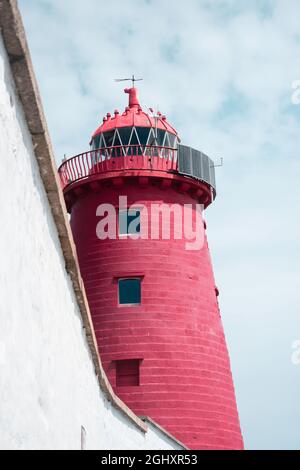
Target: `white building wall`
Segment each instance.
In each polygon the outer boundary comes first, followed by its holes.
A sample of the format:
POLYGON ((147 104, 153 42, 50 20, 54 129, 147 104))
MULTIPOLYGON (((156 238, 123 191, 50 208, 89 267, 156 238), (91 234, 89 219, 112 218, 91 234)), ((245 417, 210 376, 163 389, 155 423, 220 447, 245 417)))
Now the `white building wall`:
POLYGON ((145 434, 121 412, 114 408, 99 388, 72 285, 64 267, 64 261, 56 228, 41 178, 21 105, 16 94, 4 45, 0 36, 0 449, 81 449, 81 426, 86 429, 86 449, 169 449, 181 447, 153 427, 145 434))

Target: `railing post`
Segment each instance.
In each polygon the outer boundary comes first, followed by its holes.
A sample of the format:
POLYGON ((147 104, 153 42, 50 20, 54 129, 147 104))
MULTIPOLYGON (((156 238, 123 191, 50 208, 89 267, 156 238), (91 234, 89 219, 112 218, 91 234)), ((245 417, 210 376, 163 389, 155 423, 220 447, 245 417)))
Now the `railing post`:
POLYGON ((168 147, 140 145, 133 145, 121 146, 102 148, 83 153, 69 159, 62 163, 58 171, 61 183, 63 188, 70 184, 83 178, 103 172, 108 171, 107 161, 122 156, 124 157, 124 170, 138 165, 146 169, 153 164, 155 168, 177 170, 178 164, 178 149, 168 147), (132 158, 135 160, 133 165, 129 162, 132 158), (140 154, 144 158, 138 159, 140 154), (162 159, 163 161, 157 160, 162 159))

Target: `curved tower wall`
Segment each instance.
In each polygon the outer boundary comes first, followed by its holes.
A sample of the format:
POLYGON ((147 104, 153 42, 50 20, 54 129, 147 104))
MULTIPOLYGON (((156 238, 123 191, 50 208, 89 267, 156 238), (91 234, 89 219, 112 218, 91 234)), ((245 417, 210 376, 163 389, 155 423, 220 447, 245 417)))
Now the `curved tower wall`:
MULTIPOLYGON (((156 203, 176 204, 180 205, 197 203, 188 193, 181 192, 171 186, 167 189, 149 184, 141 185, 130 181, 121 186, 103 187, 96 192, 89 192, 74 199, 71 212, 71 224, 100 352, 105 370, 115 391, 136 414, 149 416, 191 449, 239 449, 243 447, 228 354, 221 322, 213 273, 206 235, 202 250, 186 251, 186 240, 173 237, 168 240, 133 240, 127 237, 114 240, 99 240, 96 234, 96 226, 100 219, 96 216, 97 207, 102 203, 110 203, 118 209, 120 196, 128 196, 128 204, 147 207, 151 225, 151 206, 156 203), (141 279, 141 306, 118 306, 118 278, 136 277, 141 279), (137 360, 139 364, 139 385, 117 386, 116 381, 117 365, 120 360, 137 360)), ((146 213, 142 211, 142 223, 146 213)))

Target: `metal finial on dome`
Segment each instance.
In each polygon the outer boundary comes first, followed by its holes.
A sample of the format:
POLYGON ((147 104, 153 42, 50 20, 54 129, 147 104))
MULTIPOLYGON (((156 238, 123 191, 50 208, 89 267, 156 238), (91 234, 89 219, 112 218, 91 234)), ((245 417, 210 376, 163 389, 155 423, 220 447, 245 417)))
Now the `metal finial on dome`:
MULTIPOLYGON (((115 111, 113 116, 105 116, 102 124, 97 128, 92 137, 94 138, 105 132, 113 131, 118 128, 129 127, 138 127, 158 129, 168 132, 178 137, 177 131, 171 126, 161 113, 155 115, 153 109, 148 108, 144 111, 139 101, 138 94, 138 89, 133 86, 131 87, 125 88, 124 92, 128 94, 129 102, 123 112, 118 113, 115 111)), ((134 75, 131 79, 120 79, 116 81, 124 81, 131 80, 134 86, 136 81, 143 79, 136 79, 134 75)))
POLYGON ((134 76, 133 74, 131 78, 119 79, 115 79, 116 82, 131 81, 132 81, 132 88, 126 88, 124 91, 124 92, 129 94, 129 108, 140 108, 140 104, 137 97, 137 90, 135 87, 135 82, 137 81, 141 81, 144 79, 142 78, 135 78, 135 74, 134 76))
POLYGON ((141 108, 138 98, 137 93, 138 90, 134 87, 132 88, 125 88, 124 91, 125 93, 129 94, 129 108, 141 108))

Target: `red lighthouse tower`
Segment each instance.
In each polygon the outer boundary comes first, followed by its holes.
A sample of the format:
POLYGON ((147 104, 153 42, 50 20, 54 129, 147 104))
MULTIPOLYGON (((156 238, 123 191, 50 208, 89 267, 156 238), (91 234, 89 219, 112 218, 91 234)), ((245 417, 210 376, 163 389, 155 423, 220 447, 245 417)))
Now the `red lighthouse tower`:
POLYGON ((191 449, 242 449, 243 445, 228 354, 219 311, 215 282, 201 213, 197 209, 200 203, 205 208, 215 199, 214 163, 203 153, 181 144, 177 132, 160 113, 155 116, 142 110, 138 100, 136 87, 124 90, 129 94, 129 104, 123 113, 115 111, 113 116, 108 113, 91 139, 92 150, 65 161, 58 170, 60 176, 68 209, 71 214, 71 224, 103 366, 115 391, 136 414, 149 416, 191 449), (199 226, 194 224, 200 220, 204 237, 198 249, 187 249, 187 241, 178 228, 187 212, 196 229, 195 234, 199 235, 199 226), (163 232, 164 222, 167 234, 163 232))

